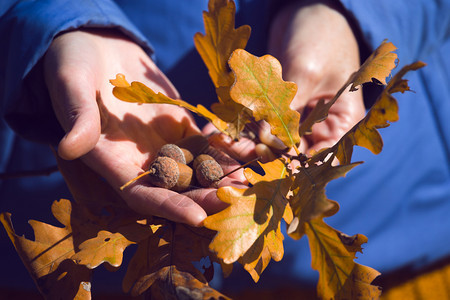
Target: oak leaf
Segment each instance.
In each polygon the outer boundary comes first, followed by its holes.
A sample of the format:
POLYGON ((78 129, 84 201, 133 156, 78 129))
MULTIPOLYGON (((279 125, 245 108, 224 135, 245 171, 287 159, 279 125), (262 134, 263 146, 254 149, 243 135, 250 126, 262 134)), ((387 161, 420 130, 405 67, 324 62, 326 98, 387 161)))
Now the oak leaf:
POLYGON ((409 91, 410 89, 406 80, 402 78, 406 73, 412 70, 416 70, 425 66, 424 62, 419 62, 404 66, 389 82, 364 118, 351 129, 332 147, 313 156, 310 160, 312 162, 322 160, 331 153, 337 157, 341 164, 348 164, 351 160, 353 152, 353 146, 358 145, 366 148, 375 154, 381 153, 383 142, 380 134, 377 129, 388 127, 390 123, 398 120, 398 105, 392 93, 409 91))
POLYGON ((355 91, 359 85, 372 81, 376 83, 386 84, 386 79, 390 74, 392 69, 396 68, 397 55, 393 52, 397 49, 392 43, 385 40, 375 50, 366 60, 357 72, 352 75, 350 79, 351 86, 349 91, 355 91))
MULTIPOLYGON (((16 250, 41 292, 49 297, 55 298, 78 297, 78 299, 90 299, 90 290, 86 287, 90 287, 90 279, 91 271, 83 266, 79 266, 70 261, 71 256, 75 253, 74 238, 72 231, 71 216, 73 210, 69 200, 62 200, 53 202, 52 211, 57 220, 66 227, 61 228, 33 220, 28 221, 34 230, 35 239, 34 241, 27 239, 23 236, 19 236, 15 234, 11 220, 11 216, 8 212, 0 214, 0 220, 7 232, 9 237, 13 243, 16 250)), ((86 217, 83 221, 87 221, 86 217)))
POLYGON ((383 146, 383 142, 381 136, 377 130, 379 128, 384 128, 389 126, 390 122, 394 122, 398 120, 398 105, 396 99, 390 94, 398 92, 402 93, 410 90, 406 80, 402 78, 406 73, 412 70, 416 70, 426 65, 421 62, 417 62, 404 67, 392 78, 375 103, 369 111, 364 119, 357 124, 347 133, 344 136, 338 144, 338 148, 336 152, 336 156, 341 163, 349 162, 351 158, 353 149, 352 144, 364 147, 376 154, 380 153, 383 146))
POLYGON ((301 141, 298 132, 300 118, 300 114, 289 107, 297 91, 296 83, 283 81, 281 66, 278 60, 268 54, 262 57, 257 57, 241 49, 234 51, 229 61, 230 67, 235 74, 236 80, 230 91, 231 96, 233 100, 243 105, 252 111, 253 116, 257 121, 264 120, 270 124, 271 128, 271 133, 275 135, 288 147, 292 147, 296 145, 301 141))
POLYGON ((305 222, 305 231, 308 237, 312 258, 312 267, 319 271, 319 281, 317 287, 318 296, 322 299, 359 299, 378 298, 380 294, 380 289, 370 284, 379 273, 371 268, 355 263, 356 251, 362 252, 361 244, 367 242, 367 238, 359 234, 355 236, 349 242, 348 237, 326 224, 321 218, 305 222))
POLYGON ((295 239, 299 239, 303 236, 305 223, 318 218, 328 217, 334 215, 339 209, 338 203, 327 198, 325 191, 325 187, 330 181, 343 176, 353 168, 361 163, 346 164, 346 165, 332 166, 332 159, 318 165, 313 164, 308 167, 299 167, 299 172, 294 174, 294 182, 292 186, 293 195, 289 198, 289 202, 293 211, 294 221, 289 224, 288 229, 288 234, 295 239))
POLYGON ((134 81, 130 84, 127 82, 123 74, 117 74, 115 79, 111 79, 110 82, 114 86, 113 93, 117 98, 123 101, 134 103, 147 103, 170 104, 179 106, 187 109, 205 118, 221 131, 225 132, 227 127, 227 123, 223 121, 218 117, 203 106, 201 105, 194 106, 182 100, 177 99, 173 99, 161 93, 156 93, 151 89, 142 83, 134 81))
POLYGON ((235 80, 233 74, 229 68, 228 61, 233 51, 237 49, 244 49, 250 36, 251 28, 247 24, 235 29, 235 17, 236 7, 234 1, 224 0, 215 0, 208 3, 208 10, 203 13, 205 29, 205 34, 197 33, 194 37, 194 42, 197 50, 209 71, 209 74, 215 86, 219 102, 212 104, 211 110, 224 121, 228 123, 226 131, 233 139, 238 139, 240 134, 244 127, 250 120, 252 116, 250 111, 247 108, 233 100, 230 95, 230 89, 235 80))
POLYGON ((250 273, 255 281, 259 280, 259 276, 272 258, 277 261, 281 260, 284 251, 282 242, 284 238, 280 230, 280 223, 283 217, 289 223, 292 219, 292 213, 286 198, 292 182, 289 172, 284 161, 280 159, 264 164, 260 164, 266 175, 259 175, 250 169, 246 169, 244 175, 253 186, 246 189, 240 189, 232 187, 224 187, 217 190, 217 195, 221 201, 231 204, 228 208, 214 215, 207 217, 204 222, 205 227, 218 231, 210 245, 211 249, 216 252, 218 257, 228 264, 238 260, 250 273))
POLYGON ((138 243, 138 248, 128 267, 123 283, 123 288, 125 292, 131 291, 131 296, 138 296, 149 290, 155 299, 179 299, 187 295, 196 295, 199 299, 206 298, 218 299, 225 296, 209 287, 204 274, 192 264, 208 256, 214 261, 221 263, 219 260, 214 260, 214 254, 209 251, 208 245, 212 238, 213 232, 204 228, 195 228, 165 220, 160 220, 158 230, 150 237, 138 243), (158 297, 162 295, 166 297, 158 297))
POLYGON ((215 0, 208 3, 208 11, 203 12, 203 16, 205 28, 205 34, 197 33, 194 37, 194 42, 197 50, 203 60, 209 71, 210 76, 216 88, 225 86, 228 87, 232 85, 234 81, 233 75, 229 69, 228 65, 228 61, 233 51, 237 49, 244 49, 250 36, 251 28, 247 24, 235 29, 235 18, 236 6, 233 1, 225 0, 215 0))
POLYGON ((156 225, 142 225, 134 221, 133 223, 121 226, 114 233, 106 230, 99 231, 96 237, 87 240, 79 245, 79 251, 70 258, 78 263, 86 266, 91 269, 95 268, 104 262, 108 263, 114 267, 118 267, 122 264, 123 252, 128 246, 136 243, 148 238, 152 234, 160 227, 156 225))
POLYGON ((386 84, 386 79, 390 74, 392 70, 396 67, 397 55, 392 52, 396 50, 396 48, 392 43, 384 41, 366 60, 357 72, 353 73, 342 87, 331 100, 326 102, 322 99, 319 101, 300 126, 299 131, 300 136, 311 133, 312 127, 315 123, 320 122, 326 119, 328 115, 328 111, 350 84, 350 91, 356 91, 358 86, 371 81, 382 84, 386 84))

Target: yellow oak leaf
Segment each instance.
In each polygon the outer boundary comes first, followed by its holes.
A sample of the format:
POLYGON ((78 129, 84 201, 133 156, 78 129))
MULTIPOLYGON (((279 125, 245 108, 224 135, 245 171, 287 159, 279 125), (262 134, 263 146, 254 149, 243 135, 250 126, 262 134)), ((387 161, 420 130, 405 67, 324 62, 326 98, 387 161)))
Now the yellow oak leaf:
POLYGON ((406 73, 412 70, 416 70, 425 66, 424 62, 418 62, 404 66, 389 82, 364 118, 351 129, 332 147, 324 151, 318 153, 309 160, 312 162, 322 160, 331 153, 337 157, 341 164, 348 164, 351 160, 353 152, 353 146, 358 145, 366 148, 375 154, 380 153, 384 144, 380 134, 377 129, 388 127, 390 123, 398 120, 398 105, 392 93, 409 91, 410 90, 406 80, 402 78, 406 73))
POLYGON ((361 244, 366 243, 368 239, 364 236, 359 234, 350 239, 324 222, 322 218, 318 218, 305 223, 305 231, 308 237, 312 258, 312 267, 319 271, 319 281, 317 287, 317 292, 320 299, 376 299, 380 294, 380 289, 370 284, 379 273, 371 268, 355 263, 356 251, 361 251, 361 244), (353 295, 360 295, 359 297, 354 298, 353 295), (373 296, 373 298, 365 297, 360 296, 373 296))
POLYGON ((293 192, 293 196, 289 198, 289 202, 293 211, 294 219, 288 226, 288 233, 292 238, 299 239, 303 236, 305 223, 317 218, 324 217, 328 217, 334 215, 339 209, 338 203, 327 198, 325 191, 325 187, 330 181, 343 176, 354 167, 360 163, 347 164, 347 165, 332 166, 332 159, 329 160, 319 165, 314 164, 308 167, 300 167, 298 172, 294 174, 294 182, 291 188, 293 192))
POLYGON ((250 36, 251 28, 247 24, 235 29, 235 15, 236 7, 234 1, 224 0, 216 0, 208 2, 208 11, 203 12, 203 16, 205 27, 205 34, 197 33, 194 37, 194 42, 197 50, 203 60, 209 71, 210 76, 216 88, 224 86, 230 87, 234 81, 233 75, 230 71, 227 64, 232 52, 236 49, 244 49, 250 36))
POLYGON ((282 243, 283 237, 279 228, 282 217, 289 223, 292 219, 292 214, 286 198, 292 183, 288 170, 284 161, 279 159, 265 164, 260 164, 266 175, 260 175, 249 169, 244 170, 248 180, 253 186, 246 189, 240 189, 232 187, 222 187, 217 192, 217 196, 223 201, 230 204, 228 208, 214 215, 207 217, 204 222, 205 227, 218 232, 209 246, 227 265, 238 260, 250 273, 255 281, 259 280, 259 276, 271 258, 278 261, 282 258, 284 252, 282 243), (263 267, 255 268, 261 263, 263 267))
POLYGON ((148 226, 135 222, 130 223, 132 224, 122 225, 114 233, 104 230, 99 231, 96 237, 87 240, 79 245, 79 251, 70 258, 78 263, 86 266, 91 269, 95 268, 104 262, 108 263, 114 267, 118 267, 122 264, 123 252, 129 245, 134 244, 148 238, 152 234, 161 226, 153 225, 148 226))
POLYGON ((226 132, 232 139, 238 140, 241 132, 244 128, 247 123, 251 122, 252 118, 252 114, 251 110, 240 104, 235 102, 231 97, 230 92, 231 85, 230 86, 222 87, 216 88, 217 95, 220 102, 214 103, 211 106, 211 110, 223 121, 227 122, 227 127, 226 132))
POLYGON ((279 261, 283 258, 284 250, 283 243, 284 237, 278 224, 274 224, 275 220, 274 217, 266 230, 255 242, 238 261, 243 265, 245 270, 248 271, 254 281, 258 282, 262 273, 268 265, 271 260, 279 261), (273 228, 277 228, 274 231, 273 228))
POLYGON ((209 71, 209 74, 215 86, 219 102, 212 105, 211 109, 219 118, 228 123, 226 131, 233 139, 238 139, 241 132, 246 124, 251 118, 251 112, 246 108, 240 104, 235 102, 230 96, 230 88, 234 82, 234 76, 228 66, 228 61, 232 52, 236 49, 244 49, 249 38, 251 30, 247 24, 235 29, 235 15, 236 7, 234 1, 224 0, 215 0, 208 3, 208 10, 203 13, 205 29, 205 34, 197 33, 194 37, 194 42, 197 50, 209 71))
POLYGON ((253 116, 257 121, 264 120, 268 122, 271 127, 271 133, 275 135, 288 147, 293 147, 301 141, 298 133, 300 117, 300 114, 290 108, 290 104, 296 94, 297 88, 296 83, 283 81, 281 66, 278 60, 268 54, 262 57, 257 57, 241 49, 234 51, 229 61, 230 67, 235 74, 236 80, 230 91, 231 96, 233 100, 243 105, 252 111, 253 116))
POLYGON ((179 106, 187 109, 205 118, 221 131, 225 132, 227 128, 227 123, 223 121, 218 117, 203 106, 201 105, 194 106, 182 100, 176 99, 172 99, 161 93, 156 93, 151 89, 142 83, 134 81, 130 84, 127 82, 123 74, 117 74, 115 79, 110 80, 110 84, 114 85, 113 94, 120 100, 133 103, 147 103, 170 104, 179 106))
POLYGON ((355 91, 359 85, 372 81, 376 83, 386 84, 386 79, 390 74, 392 69, 396 68, 397 55, 393 52, 397 49, 391 42, 383 41, 381 45, 377 47, 373 53, 369 56, 357 72, 352 75, 350 81, 351 85, 350 90, 355 91))
POLYGON ((300 126, 299 131, 300 136, 311 133, 312 127, 315 123, 320 122, 326 119, 328 115, 328 111, 346 89, 351 83, 350 91, 356 91, 357 87, 365 83, 373 81, 377 83, 386 84, 386 79, 390 74, 392 70, 396 67, 397 54, 393 53, 397 48, 390 42, 383 41, 383 42, 366 60, 357 72, 353 73, 342 87, 330 101, 325 102, 323 99, 319 101, 300 126))

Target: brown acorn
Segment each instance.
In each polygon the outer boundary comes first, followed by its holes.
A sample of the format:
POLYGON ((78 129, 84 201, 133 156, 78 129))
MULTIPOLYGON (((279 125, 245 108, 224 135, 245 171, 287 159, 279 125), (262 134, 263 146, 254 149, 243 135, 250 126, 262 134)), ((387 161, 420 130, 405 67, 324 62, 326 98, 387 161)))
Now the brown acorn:
POLYGON ((204 160, 199 163, 195 171, 196 178, 199 184, 203 187, 217 187, 218 183, 223 175, 224 175, 222 167, 214 160, 208 160, 204 160))
POLYGON ((150 166, 148 171, 145 172, 132 179, 120 187, 120 190, 124 190, 128 186, 144 176, 148 176, 149 180, 153 185, 164 188, 169 189, 180 192, 184 191, 189 188, 191 184, 193 176, 193 172, 191 168, 184 164, 180 163, 169 157, 164 156, 160 156, 155 159, 150 166))
POLYGON ((193 169, 196 170, 199 164, 204 161, 208 160, 212 160, 215 161, 215 159, 211 156, 207 154, 201 154, 195 158, 193 162, 193 169))
POLYGON ((188 149, 184 148, 180 148, 181 150, 184 154, 185 159, 186 163, 184 164, 189 164, 193 161, 194 157, 192 153, 188 149))
POLYGON ((184 164, 180 163, 169 157, 161 156, 156 158, 154 162, 151 165, 148 172, 149 172, 148 177, 151 183, 156 186, 177 191, 184 191, 190 186, 192 178, 193 173, 191 168, 184 164))
POLYGON ((186 164, 186 160, 185 155, 181 148, 178 146, 174 144, 164 144, 160 149, 157 154, 158 157, 169 157, 178 162, 184 164, 186 164))

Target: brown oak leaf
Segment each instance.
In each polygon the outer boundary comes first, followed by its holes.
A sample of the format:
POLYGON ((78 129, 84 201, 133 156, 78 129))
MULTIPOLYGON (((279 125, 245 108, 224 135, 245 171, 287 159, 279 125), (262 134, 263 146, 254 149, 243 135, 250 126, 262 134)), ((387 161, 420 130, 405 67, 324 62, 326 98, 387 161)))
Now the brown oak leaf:
POLYGON ((356 251, 361 251, 361 244, 367 242, 367 238, 360 234, 356 236, 350 244, 343 243, 341 238, 342 234, 325 223, 322 218, 308 221, 305 225, 305 231, 308 237, 312 258, 312 267, 319 271, 319 281, 317 287, 318 296, 322 299, 377 299, 380 295, 380 288, 369 284, 380 274, 372 268, 355 263, 356 251))
POLYGON ((218 190, 217 195, 222 201, 231 204, 228 208, 214 215, 208 217, 204 222, 205 227, 218 231, 209 247, 226 263, 232 263, 238 260, 250 273, 255 281, 259 280, 259 276, 272 258, 277 261, 281 260, 284 251, 282 242, 284 238, 280 230, 280 223, 283 217, 289 223, 292 219, 292 213, 286 198, 292 182, 289 172, 284 161, 280 159, 264 164, 260 164, 266 175, 260 175, 250 169, 245 170, 246 177, 253 186, 246 189, 240 189, 232 187, 223 187, 218 190))

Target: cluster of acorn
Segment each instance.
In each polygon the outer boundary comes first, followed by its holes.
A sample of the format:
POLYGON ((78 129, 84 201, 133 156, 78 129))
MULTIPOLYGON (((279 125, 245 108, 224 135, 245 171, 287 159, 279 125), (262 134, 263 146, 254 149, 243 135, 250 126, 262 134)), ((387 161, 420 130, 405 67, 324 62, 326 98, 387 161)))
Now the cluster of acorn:
POLYGON ((126 183, 120 189, 122 190, 129 185, 144 176, 148 176, 150 183, 155 186, 181 192, 185 191, 193 186, 210 187, 216 186, 224 174, 222 169, 218 162, 210 155, 204 153, 208 146, 208 142, 203 136, 193 136, 182 140, 175 144, 167 144, 161 147, 155 159, 151 164, 147 171, 126 183))

